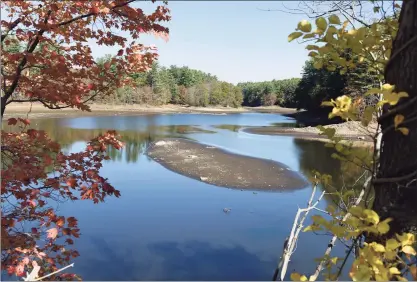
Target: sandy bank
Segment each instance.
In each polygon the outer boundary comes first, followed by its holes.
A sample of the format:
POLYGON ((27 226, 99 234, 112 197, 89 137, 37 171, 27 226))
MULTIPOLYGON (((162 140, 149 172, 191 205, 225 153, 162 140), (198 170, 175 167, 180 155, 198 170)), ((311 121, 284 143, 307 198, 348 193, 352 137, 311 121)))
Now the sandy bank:
MULTIPOLYGON (((191 107, 171 104, 158 106, 142 105, 118 105, 96 104, 90 104, 91 112, 82 111, 70 108, 55 110, 51 110, 38 103, 33 103, 32 106, 28 103, 13 103, 7 106, 5 114, 5 118, 12 117, 25 117, 29 112, 29 118, 49 118, 90 116, 100 116, 123 115, 141 115, 150 114, 173 113, 191 113, 214 114, 243 113, 241 112, 261 111, 265 107, 253 108, 244 107, 236 108, 216 106, 204 107, 191 107)), ((273 106, 274 107, 269 107, 271 112, 278 113, 290 113, 296 111, 293 109, 289 109, 273 106)))
POLYGON ((298 173, 291 170, 283 164, 273 161, 234 154, 218 148, 198 143, 184 139, 174 139, 169 138, 153 142, 146 152, 150 157, 168 169, 191 178, 211 184, 223 187, 256 190, 287 191, 306 187, 309 183, 298 173))
MULTIPOLYGON (((286 135, 304 139, 310 139, 327 140, 327 136, 319 135, 320 130, 315 127, 310 126, 306 127, 296 128, 281 127, 275 126, 265 126, 261 127, 249 127, 242 130, 250 134, 272 135, 286 135)), ((371 124, 367 127, 363 127, 360 122, 351 121, 338 124, 334 124, 323 126, 326 128, 332 128, 336 129, 336 135, 346 140, 357 142, 366 143, 372 142, 372 137, 375 133, 376 128, 376 124, 371 124)))

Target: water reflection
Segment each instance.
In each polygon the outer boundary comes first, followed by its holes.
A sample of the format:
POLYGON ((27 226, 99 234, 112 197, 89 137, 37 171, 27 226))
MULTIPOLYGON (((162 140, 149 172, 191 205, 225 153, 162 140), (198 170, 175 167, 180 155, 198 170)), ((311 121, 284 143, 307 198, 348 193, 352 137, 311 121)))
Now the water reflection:
MULTIPOLYGON (((337 189, 341 183, 353 180, 361 171, 332 158, 333 149, 324 147, 324 143, 295 139, 289 136, 272 136, 248 134, 239 131, 240 126, 266 126, 272 123, 293 122, 279 115, 260 114, 218 115, 163 115, 128 117, 94 117, 70 119, 56 119, 32 120, 31 127, 45 130, 52 139, 57 141, 72 152, 82 149, 86 142, 105 130, 115 128, 126 145, 121 151, 109 150, 111 160, 105 163, 101 171, 122 194, 120 198, 108 198, 104 204, 95 205, 87 201, 63 204, 60 208, 61 215, 78 217, 82 235, 76 242, 76 247, 82 256, 75 259, 74 271, 87 280, 270 280, 285 238, 289 234, 298 205, 303 205, 309 198, 312 189, 307 188, 288 193, 268 193, 223 189, 179 175, 146 158, 143 154, 150 142, 160 137, 186 137, 243 154, 280 161, 307 176, 311 176, 313 168, 332 175, 337 189), (223 211, 225 207, 233 209, 227 215, 223 211)), ((322 256, 329 239, 325 236, 303 233, 289 269, 304 273, 311 273, 314 269, 314 258, 322 256)), ((343 251, 337 251, 338 244, 333 255, 342 257, 343 251)), ((322 202, 319 207, 323 209, 327 202, 322 202)))
MULTIPOLYGON (((314 178, 314 171, 317 171, 322 174, 328 174, 332 176, 332 183, 325 189, 330 193, 337 191, 347 187, 352 188, 359 194, 365 180, 365 177, 361 177, 365 171, 357 165, 350 162, 343 162, 332 157, 332 154, 335 153, 335 149, 324 146, 324 143, 320 141, 315 141, 298 139, 294 139, 293 141, 298 151, 300 170, 303 174, 309 178, 314 178)), ((334 195, 325 195, 335 201, 337 201, 338 197, 334 195)), ((357 148, 357 150, 365 152, 367 155, 368 148, 357 148)))

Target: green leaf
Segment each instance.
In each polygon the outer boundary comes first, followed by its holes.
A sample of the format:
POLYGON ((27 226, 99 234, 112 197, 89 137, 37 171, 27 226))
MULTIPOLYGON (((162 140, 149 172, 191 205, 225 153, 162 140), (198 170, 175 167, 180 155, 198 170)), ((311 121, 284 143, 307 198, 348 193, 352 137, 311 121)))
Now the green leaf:
POLYGON ((295 32, 291 33, 288 37, 288 41, 290 42, 293 41, 293 40, 298 38, 302 35, 304 34, 301 32, 295 32))
POLYGON ((327 21, 322 17, 320 17, 316 19, 316 24, 319 30, 325 31, 327 27, 327 21))
POLYGON ((331 15, 329 18, 329 23, 332 24, 339 24, 341 23, 339 17, 336 15, 331 15))
POLYGON ((320 55, 316 52, 313 51, 309 52, 308 56, 313 57, 317 57, 315 56, 320 55))

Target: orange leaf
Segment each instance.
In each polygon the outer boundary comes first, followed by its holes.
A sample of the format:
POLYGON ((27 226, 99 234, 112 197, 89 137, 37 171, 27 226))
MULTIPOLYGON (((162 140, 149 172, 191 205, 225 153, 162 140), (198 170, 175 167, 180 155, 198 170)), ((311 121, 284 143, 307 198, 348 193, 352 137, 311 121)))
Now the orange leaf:
POLYGON ((61 217, 57 220, 56 225, 60 227, 61 227, 65 224, 65 220, 64 217, 61 217))

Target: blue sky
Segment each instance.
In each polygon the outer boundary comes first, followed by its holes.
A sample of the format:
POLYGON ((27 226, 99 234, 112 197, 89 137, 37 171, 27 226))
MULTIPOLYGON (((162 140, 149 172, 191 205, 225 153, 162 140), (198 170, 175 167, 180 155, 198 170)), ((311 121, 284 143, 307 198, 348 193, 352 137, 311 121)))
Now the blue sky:
MULTIPOLYGON (((219 79, 233 83, 249 81, 260 81, 300 77, 301 72, 308 53, 302 46, 296 42, 287 43, 287 37, 305 16, 278 12, 265 12, 258 9, 275 9, 284 8, 282 2, 274 1, 169 1, 168 6, 171 10, 172 20, 167 25, 170 29, 170 39, 167 43, 161 39, 157 39, 152 36, 144 35, 141 43, 148 44, 154 44, 158 47, 160 64, 166 66, 174 65, 181 66, 186 66, 216 75, 219 79)), ((118 46, 108 47, 91 44, 94 57, 100 57, 106 54, 117 54, 118 46)), ((133 4, 134 6, 143 8, 145 12, 151 12, 158 4, 147 1, 133 4)), ((286 7, 293 7, 297 5, 298 1, 285 1, 286 7)), ((2 10, 2 18, 7 18, 6 13, 2 10)))
MULTIPOLYGON (((160 64, 167 66, 171 65, 186 66, 216 75, 219 79, 234 83, 249 81, 259 81, 299 77, 308 53, 302 46, 296 42, 288 43, 287 38, 288 34, 293 32, 298 22, 304 18, 303 16, 288 14, 280 12, 265 12, 258 9, 282 8, 282 2, 240 1, 170 1, 168 6, 171 10, 172 20, 167 25, 170 29, 170 39, 167 43, 161 39, 156 39, 146 36, 143 41, 146 44, 153 43, 158 47, 160 64)), ((94 56, 102 56, 107 53, 115 53, 117 48, 112 49, 94 46, 93 50, 94 56)), ((144 3, 134 5, 148 11, 157 4, 144 3)), ((286 6, 297 3, 287 3, 286 6)))

